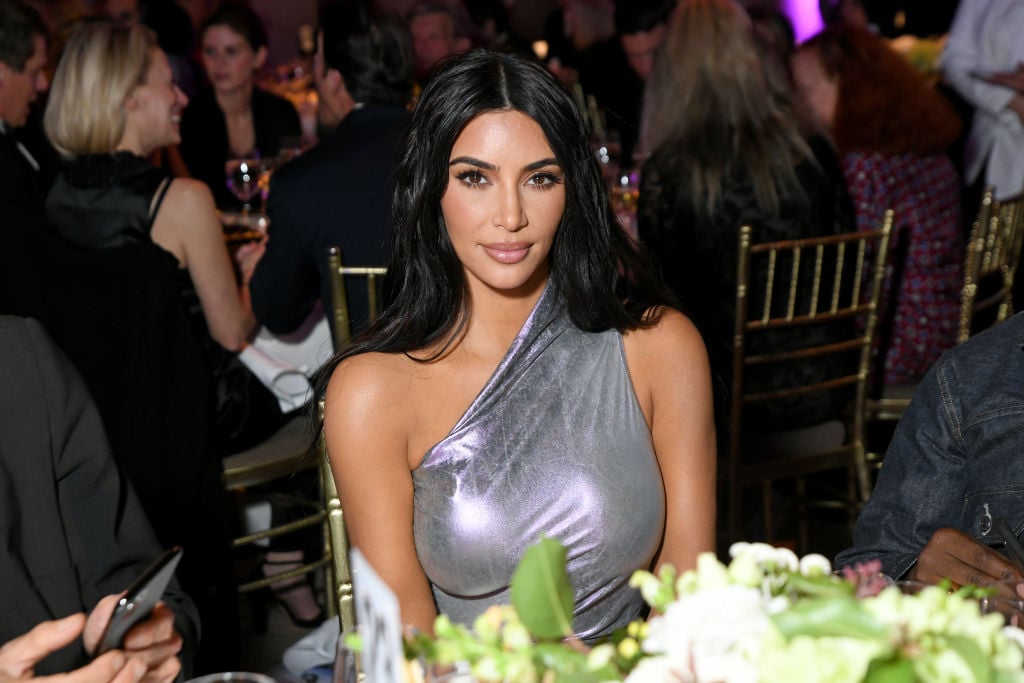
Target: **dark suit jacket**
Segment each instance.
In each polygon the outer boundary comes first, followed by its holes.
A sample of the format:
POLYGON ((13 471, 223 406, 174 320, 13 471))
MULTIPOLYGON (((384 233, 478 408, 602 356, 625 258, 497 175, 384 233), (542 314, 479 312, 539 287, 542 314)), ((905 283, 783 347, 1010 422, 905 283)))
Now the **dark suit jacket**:
MULTIPOLYGON (((182 115, 180 152, 190 174, 210 186, 218 207, 227 210, 241 209, 241 202, 226 188, 225 163, 231 156, 225 119, 212 91, 207 89, 197 93, 182 115)), ((291 137, 297 142, 301 134, 300 120, 294 107, 289 101, 255 87, 251 99, 256 150, 261 158, 272 159, 279 153, 283 141, 291 137)))
POLYGON ((43 207, 45 198, 45 180, 28 162, 16 147, 15 139, 10 132, 0 132, 0 240, 4 247, 0 251, 0 314, 37 315, 41 305, 39 295, 41 283, 34 256, 34 237, 44 229, 43 207))
MULTIPOLYGON (((34 320, 0 316, 0 549, 0 644, 20 635, 42 621, 90 610, 101 597, 124 590, 161 552, 133 490, 121 476, 111 456, 99 416, 79 375, 34 320)), ((193 650, 198 638, 198 622, 193 606, 174 584, 164 598, 177 614, 177 628, 185 639, 187 653, 193 650)), ((36 668, 37 674, 62 672, 86 663, 86 658, 78 642, 45 659, 36 668)))
MULTIPOLYGON (((302 323, 319 297, 326 311, 332 310, 327 275, 326 251, 329 246, 341 246, 346 265, 361 266, 384 265, 387 257, 393 170, 402 136, 410 118, 405 108, 369 104, 350 113, 333 132, 317 146, 277 170, 272 179, 268 207, 270 221, 268 246, 249 284, 256 319, 276 333, 292 332, 302 323)), ((354 280, 347 284, 351 319, 356 330, 368 317, 364 282, 354 280)))

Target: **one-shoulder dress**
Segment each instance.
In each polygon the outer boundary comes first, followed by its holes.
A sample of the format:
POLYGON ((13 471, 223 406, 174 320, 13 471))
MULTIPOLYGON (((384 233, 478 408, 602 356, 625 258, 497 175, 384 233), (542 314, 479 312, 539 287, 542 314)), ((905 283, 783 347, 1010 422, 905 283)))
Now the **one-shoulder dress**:
POLYGON ((627 585, 633 570, 651 567, 663 533, 665 512, 664 488, 650 433, 627 370, 621 332, 611 330, 593 334, 574 327, 556 287, 550 283, 497 369, 447 437, 430 449, 414 472, 414 534, 418 556, 431 585, 439 611, 456 622, 468 624, 491 605, 508 603, 511 577, 526 548, 545 535, 558 540, 567 548, 567 568, 575 596, 574 632, 585 641, 598 640, 643 614, 645 606, 637 591, 627 585))

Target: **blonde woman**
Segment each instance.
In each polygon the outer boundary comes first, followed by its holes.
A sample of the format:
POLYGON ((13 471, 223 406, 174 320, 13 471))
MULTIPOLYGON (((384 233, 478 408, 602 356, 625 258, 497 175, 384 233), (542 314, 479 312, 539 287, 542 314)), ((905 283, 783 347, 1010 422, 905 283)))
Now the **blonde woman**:
MULTIPOLYGON (((642 168, 638 218, 639 235, 655 255, 668 282, 705 338, 716 380, 716 403, 721 441, 726 444, 728 404, 725 389, 729 384, 739 226, 752 225, 755 241, 810 237, 853 228, 853 213, 834 151, 822 136, 810 135, 794 105, 784 68, 771 64, 772 55, 758 48, 749 16, 734 0, 689 0, 678 6, 647 86, 644 113, 645 148, 652 153, 642 168)), ((756 428, 796 428, 820 422, 837 409, 817 400, 814 405, 784 406, 781 415, 750 416, 745 423, 756 428)))
MULTIPOLYGON (((168 61, 149 29, 98 22, 84 25, 73 35, 56 73, 45 117, 45 128, 52 142, 70 161, 51 191, 46 205, 47 220, 67 240, 90 249, 105 249, 148 240, 168 253, 177 270, 187 304, 197 295, 206 327, 221 349, 208 345, 208 363, 214 368, 212 380, 217 384, 217 405, 214 416, 215 450, 222 455, 247 448, 273 433, 286 420, 275 399, 230 352, 241 349, 256 325, 250 311, 243 303, 209 188, 197 179, 171 178, 144 159, 155 148, 179 143, 179 120, 187 99, 174 84, 168 61)), ((307 585, 277 587, 288 604, 290 616, 306 625, 319 621, 320 611, 307 585)), ((268 575, 290 568, 295 550, 288 548, 265 565, 268 575)))
MULTIPOLYGON (((219 462, 211 451, 213 359, 230 358, 243 346, 255 323, 242 301, 209 190, 199 180, 171 179, 144 158, 155 148, 178 143, 178 120, 187 100, 174 83, 168 61, 149 29, 103 21, 83 23, 72 33, 56 71, 44 119, 46 134, 68 162, 46 199, 46 221, 63 239, 91 252, 91 263, 141 264, 136 293, 125 294, 123 305, 114 304, 118 317, 106 312, 108 301, 98 301, 86 312, 71 306, 54 313, 69 330, 59 340, 71 357, 88 360, 80 367, 97 402, 116 460, 129 478, 162 545, 180 544, 188 548, 177 573, 184 589, 196 602, 205 631, 195 667, 199 670, 221 670, 233 664, 231 656, 237 635, 236 603, 219 462), (205 323, 210 335, 197 332, 205 323)), ((115 285, 107 289, 112 300, 136 283, 120 283, 114 274, 115 285)))
POLYGON ((188 98, 175 86, 167 57, 157 45, 154 34, 144 27, 123 28, 112 22, 85 23, 73 34, 55 74, 44 119, 46 134, 69 163, 46 199, 47 220, 66 240, 90 248, 106 248, 141 240, 151 241, 173 256, 179 268, 186 270, 197 295, 210 336, 229 352, 241 349, 255 324, 252 315, 243 305, 209 189, 192 179, 171 179, 144 158, 154 149, 179 142, 179 121, 188 98))

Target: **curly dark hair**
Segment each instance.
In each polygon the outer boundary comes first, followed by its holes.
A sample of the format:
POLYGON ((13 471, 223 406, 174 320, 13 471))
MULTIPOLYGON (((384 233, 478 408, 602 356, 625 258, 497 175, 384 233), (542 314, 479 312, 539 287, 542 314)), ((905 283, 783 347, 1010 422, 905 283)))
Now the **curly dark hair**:
POLYGON ((959 135, 962 124, 953 106, 902 56, 893 50, 884 39, 864 29, 839 25, 825 30, 802 45, 801 50, 812 49, 818 52, 821 64, 828 77, 837 80, 838 89, 833 136, 841 153, 856 152, 880 153, 886 155, 912 154, 928 156, 945 152, 959 135))

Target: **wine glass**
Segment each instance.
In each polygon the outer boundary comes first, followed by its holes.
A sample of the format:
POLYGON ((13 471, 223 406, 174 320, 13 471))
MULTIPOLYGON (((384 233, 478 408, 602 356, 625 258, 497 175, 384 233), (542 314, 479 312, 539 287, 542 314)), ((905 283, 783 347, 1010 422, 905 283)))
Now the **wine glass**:
POLYGON ((253 157, 229 159, 225 164, 226 184, 228 188, 243 204, 242 214, 248 214, 251 209, 251 201, 260 191, 259 183, 263 168, 260 159, 253 157))

